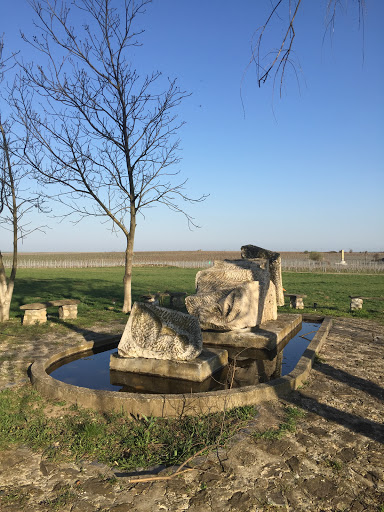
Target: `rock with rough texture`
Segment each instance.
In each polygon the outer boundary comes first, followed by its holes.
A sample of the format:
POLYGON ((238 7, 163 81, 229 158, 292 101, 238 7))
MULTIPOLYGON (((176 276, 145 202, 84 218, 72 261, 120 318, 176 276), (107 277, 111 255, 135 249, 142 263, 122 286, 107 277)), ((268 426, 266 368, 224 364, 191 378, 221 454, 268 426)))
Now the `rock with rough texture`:
POLYGON ((362 299, 359 297, 352 297, 351 300, 350 305, 350 309, 351 311, 358 310, 362 309, 363 305, 363 299, 362 299))
POLYGON ((271 282, 269 271, 255 262, 247 260, 216 261, 213 267, 199 272, 196 277, 196 295, 187 297, 185 302, 188 312, 198 318, 202 329, 225 330, 234 330, 252 327, 277 318, 276 296, 275 285, 271 282))
POLYGON ((47 320, 47 312, 45 308, 41 309, 32 309, 26 310, 22 321, 23 325, 31 325, 45 323, 47 320))
POLYGON ((198 357, 202 350, 202 339, 201 330, 197 319, 190 315, 150 304, 136 302, 133 307, 128 321, 118 347, 118 354, 122 357, 138 357, 171 360, 190 360, 198 357))
POLYGON ((77 309, 77 304, 72 304, 70 305, 65 305, 59 306, 59 318, 63 320, 70 319, 76 319, 77 317, 78 307, 77 309))
POLYGON ((290 307, 294 309, 304 309, 304 305, 303 298, 298 296, 293 296, 295 297, 291 297, 290 302, 290 307))
POLYGON ((284 298, 282 282, 281 257, 279 253, 268 250, 252 245, 246 245, 241 247, 241 255, 243 259, 256 259, 263 258, 268 260, 271 279, 274 284, 276 288, 276 294, 277 306, 284 306, 284 298))

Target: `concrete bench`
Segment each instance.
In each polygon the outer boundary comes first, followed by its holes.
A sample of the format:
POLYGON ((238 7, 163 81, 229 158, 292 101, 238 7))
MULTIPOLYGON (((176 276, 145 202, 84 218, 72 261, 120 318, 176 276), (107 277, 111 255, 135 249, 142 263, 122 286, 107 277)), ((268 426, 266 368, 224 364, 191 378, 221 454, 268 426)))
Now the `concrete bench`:
POLYGON ((384 297, 375 297, 355 296, 349 296, 350 300, 350 311, 353 311, 362 309, 363 305, 363 300, 376 300, 383 301, 384 297))
POLYGON ((42 303, 31 303, 20 306, 20 308, 24 313, 23 322, 22 320, 23 325, 32 325, 38 323, 45 323, 47 320, 47 307, 58 307, 59 313, 59 318, 63 320, 77 318, 77 306, 80 302, 80 300, 70 299, 64 299, 62 300, 55 300, 42 303))
POLYGON ((284 296, 286 296, 290 298, 290 307, 296 309, 304 309, 304 305, 303 298, 305 298, 308 296, 301 294, 294 294, 284 293, 284 296))

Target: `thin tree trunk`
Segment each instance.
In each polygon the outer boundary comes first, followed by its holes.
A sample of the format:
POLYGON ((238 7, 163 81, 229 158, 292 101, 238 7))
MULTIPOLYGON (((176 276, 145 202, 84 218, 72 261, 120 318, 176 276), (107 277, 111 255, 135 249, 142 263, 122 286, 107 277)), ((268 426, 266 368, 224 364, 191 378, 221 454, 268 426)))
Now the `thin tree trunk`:
POLYGON ((4 265, 3 262, 3 258, 1 252, 0 253, 0 322, 3 322, 9 319, 9 312, 7 318, 6 309, 6 298, 7 286, 7 282, 4 265))
POLYGON ((132 291, 131 293, 132 279, 133 255, 134 244, 135 228, 136 226, 135 222, 135 218, 131 219, 130 233, 127 237, 127 245, 125 253, 125 270, 123 282, 124 284, 124 296, 123 313, 130 313, 132 308, 132 291))
POLYGON ((10 306, 13 293, 14 285, 14 281, 7 282, 7 280, 1 252, 0 253, 0 323, 4 322, 9 320, 10 306))
POLYGON ((12 207, 9 208, 12 214, 13 244, 13 255, 12 268, 9 280, 7 281, 2 255, 0 251, 0 323, 9 320, 9 316, 11 301, 12 299, 17 268, 18 250, 18 211, 14 178, 12 172, 12 168, 9 151, 8 144, 2 123, 0 121, 0 129, 3 141, 3 148, 5 153, 5 157, 7 169, 5 172, 8 174, 9 186, 12 196, 12 207))

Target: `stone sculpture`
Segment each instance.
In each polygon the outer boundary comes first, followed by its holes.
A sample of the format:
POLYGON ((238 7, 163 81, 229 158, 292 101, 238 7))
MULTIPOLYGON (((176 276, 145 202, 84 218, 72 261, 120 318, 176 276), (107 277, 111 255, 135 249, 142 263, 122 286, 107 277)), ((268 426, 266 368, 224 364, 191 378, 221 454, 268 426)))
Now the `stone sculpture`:
POLYGON ((191 360, 199 356, 202 350, 202 336, 198 320, 194 316, 146 303, 135 302, 128 321, 118 347, 118 353, 119 357, 131 358, 136 357, 184 361, 191 360))
POLYGON ((276 296, 277 306, 284 306, 284 295, 282 283, 281 261, 281 257, 279 253, 271 251, 252 245, 246 245, 241 247, 241 257, 244 259, 257 259, 262 258, 268 260, 271 279, 275 286, 276 290, 276 296))
POLYGON ((196 273, 196 294, 187 297, 185 301, 188 312, 198 318, 202 329, 223 330, 234 330, 254 327, 268 321, 277 319, 276 291, 275 286, 271 280, 267 261, 258 262, 242 259, 244 260, 228 260, 215 262, 213 267, 196 273))

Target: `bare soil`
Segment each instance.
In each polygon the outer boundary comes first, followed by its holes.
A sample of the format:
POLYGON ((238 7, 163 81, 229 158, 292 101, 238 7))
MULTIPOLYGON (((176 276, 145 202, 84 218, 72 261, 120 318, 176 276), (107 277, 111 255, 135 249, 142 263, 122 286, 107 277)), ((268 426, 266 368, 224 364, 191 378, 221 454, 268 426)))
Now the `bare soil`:
MULTIPOLYGON (((55 464, 46 460, 43 453, 33 453, 27 446, 0 452, 0 511, 14 511, 43 512, 51 510, 93 512, 151 512, 155 511, 224 512, 229 511, 254 512, 287 511, 296 512, 313 511, 384 512, 384 327, 370 321, 350 319, 335 319, 327 340, 306 384, 286 399, 262 404, 256 418, 223 449, 192 461, 187 472, 175 478, 136 483, 130 481, 134 476, 95 462, 79 461, 75 463, 55 464), (298 407, 307 413, 298 422, 296 429, 279 440, 255 439, 251 433, 278 426, 283 419, 285 405, 298 407)), ((27 366, 34 359, 57 349, 58 345, 76 343, 83 338, 95 336, 98 331, 97 325, 92 331, 75 333, 64 340, 52 335, 49 340, 21 340, 8 364, 2 365, 0 387, 25 380, 27 366)), ((152 473, 164 478, 176 468, 158 469, 152 473)), ((4 341, 0 348, 3 352, 10 349, 10 342, 4 341)))

